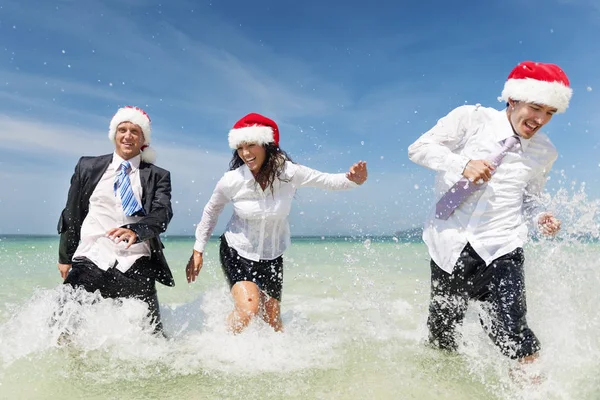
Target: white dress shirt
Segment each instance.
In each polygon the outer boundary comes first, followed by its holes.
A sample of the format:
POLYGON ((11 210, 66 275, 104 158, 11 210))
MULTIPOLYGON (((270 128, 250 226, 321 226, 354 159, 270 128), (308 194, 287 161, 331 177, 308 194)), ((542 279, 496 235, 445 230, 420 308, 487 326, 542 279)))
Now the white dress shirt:
MULTIPOLYGON (((546 181, 547 175, 557 157, 557 151, 545 134, 538 132, 530 139, 520 138, 520 144, 506 155, 489 182, 467 198, 446 221, 435 218, 435 205, 432 209, 424 227, 423 238, 428 247, 430 256, 437 265, 448 273, 452 272, 463 248, 468 242, 488 266, 494 260, 522 246, 527 239, 528 228, 526 222, 538 215, 541 207, 540 196, 546 181)), ((437 171, 435 182, 435 203, 462 177, 462 172, 470 160, 486 159, 502 146, 499 142, 515 134, 505 111, 477 106, 458 106, 408 148, 409 158, 415 163, 437 171)))
POLYGON ((217 184, 211 197, 205 207, 201 220, 196 229, 196 241, 194 247, 196 251, 203 252, 217 221, 219 215, 228 202, 233 202, 233 214, 226 228, 225 236, 228 244, 236 250, 240 256, 254 261, 274 259, 282 255, 291 243, 288 217, 295 192, 298 187, 309 186, 333 190, 350 189, 359 186, 346 178, 345 174, 332 174, 324 173, 287 161, 280 179, 275 179, 272 192, 269 187, 263 191, 256 182, 251 171, 244 165, 232 171, 226 172, 217 184))
MULTIPOLYGON (((111 229, 120 227, 127 224, 138 222, 142 217, 132 216, 125 216, 120 197, 114 190, 114 184, 120 165, 124 160, 114 152, 113 159, 94 190, 90 198, 89 211, 82 224, 81 231, 81 241, 73 257, 74 261, 77 257, 86 257, 103 270, 114 267, 125 273, 134 263, 138 259, 143 256, 150 256, 150 246, 145 242, 134 244, 128 249, 124 249, 125 241, 117 244, 106 236, 106 232, 111 229)), ((140 159, 139 155, 129 160, 131 167, 129 175, 134 195, 139 204, 141 204, 142 190, 139 171, 140 159)))

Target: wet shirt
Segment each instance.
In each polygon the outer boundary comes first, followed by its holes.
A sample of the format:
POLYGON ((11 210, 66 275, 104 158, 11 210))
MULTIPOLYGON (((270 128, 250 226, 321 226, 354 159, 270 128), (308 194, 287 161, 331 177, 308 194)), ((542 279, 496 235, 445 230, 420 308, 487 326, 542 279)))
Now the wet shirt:
POLYGON ((435 202, 424 227, 423 237, 433 261, 445 271, 451 273, 465 245, 469 243, 487 264, 523 245, 527 239, 527 219, 536 219, 543 207, 541 196, 548 174, 557 156, 556 150, 546 135, 538 131, 530 140, 521 138, 520 144, 508 152, 490 180, 466 199, 447 220, 435 219, 435 204, 462 176, 462 172, 470 160, 486 159, 500 148, 500 142, 515 134, 505 112, 478 106, 461 106, 452 111, 408 148, 409 158, 415 163, 437 171, 435 182, 435 202))
POLYGON ((217 221, 219 215, 227 203, 233 202, 233 214, 226 228, 225 235, 228 244, 236 250, 240 256, 254 261, 275 259, 284 253, 291 243, 288 219, 294 194, 299 187, 314 187, 332 190, 342 190, 354 188, 357 184, 347 179, 345 174, 329 174, 287 161, 283 168, 281 179, 275 179, 272 192, 270 188, 262 190, 255 180, 252 173, 246 165, 225 173, 217 184, 209 201, 205 207, 201 220, 196 229, 196 241, 194 247, 196 251, 203 252, 217 221))
MULTIPOLYGON (((114 152, 112 161, 96 186, 90 198, 89 211, 81 226, 81 241, 72 259, 86 257, 104 271, 115 266, 122 272, 126 272, 139 257, 150 256, 150 246, 145 242, 134 244, 127 249, 123 248, 127 244, 123 242, 116 244, 105 235, 108 230, 137 222, 143 217, 133 216, 125 216, 120 198, 114 189, 114 183, 120 165, 124 160, 114 152)), ((139 155, 129 160, 131 167, 129 173, 132 189, 136 199, 141 205, 142 189, 139 172, 140 158, 139 155)))

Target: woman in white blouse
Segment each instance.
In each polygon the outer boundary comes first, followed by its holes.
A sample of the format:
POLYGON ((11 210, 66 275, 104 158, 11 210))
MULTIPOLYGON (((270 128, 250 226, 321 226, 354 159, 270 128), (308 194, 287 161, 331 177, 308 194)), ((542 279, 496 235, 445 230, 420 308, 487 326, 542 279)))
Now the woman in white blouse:
POLYGON ((351 166, 347 174, 327 174, 293 163, 285 152, 279 148, 279 131, 275 122, 261 115, 253 113, 244 117, 235 124, 228 137, 230 147, 235 150, 230 165, 230 169, 218 182, 196 229, 196 240, 192 256, 186 268, 187 282, 194 282, 203 265, 203 251, 217 222, 218 217, 227 203, 232 201, 234 212, 221 239, 220 254, 221 265, 229 283, 236 307, 227 318, 229 327, 235 334, 246 327, 253 317, 259 315, 278 332, 283 328, 280 316, 280 305, 283 277, 283 253, 291 243, 288 219, 292 201, 297 187, 310 186, 333 190, 351 189, 365 182, 367 178, 366 162, 361 161, 351 166))

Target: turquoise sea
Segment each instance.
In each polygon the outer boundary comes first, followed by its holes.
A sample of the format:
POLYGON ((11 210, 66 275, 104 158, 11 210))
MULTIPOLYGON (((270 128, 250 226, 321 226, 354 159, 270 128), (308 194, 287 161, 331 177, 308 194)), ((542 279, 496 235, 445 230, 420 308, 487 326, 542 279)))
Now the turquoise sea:
POLYGON ((210 242, 200 278, 195 284, 186 284, 184 267, 193 246, 192 238, 165 237, 166 254, 178 284, 174 288, 158 287, 167 339, 154 338, 145 330, 143 305, 136 301, 85 301, 64 313, 65 318, 79 318, 79 328, 68 345, 57 343, 58 328, 48 326, 62 288, 56 266, 58 237, 5 236, 0 239, 0 399, 480 399, 600 399, 600 267, 600 245, 568 241, 539 241, 526 246, 526 276, 530 325, 541 340, 544 348, 539 362, 524 372, 543 376, 541 384, 519 383, 510 375, 516 364, 499 355, 479 326, 476 303, 472 306, 463 329, 464 343, 457 354, 447 354, 425 346, 429 282, 428 259, 424 244, 386 238, 295 238, 285 257, 284 288, 282 308, 285 333, 277 334, 260 321, 236 337, 225 331, 224 318, 233 305, 218 263, 217 240, 210 242))

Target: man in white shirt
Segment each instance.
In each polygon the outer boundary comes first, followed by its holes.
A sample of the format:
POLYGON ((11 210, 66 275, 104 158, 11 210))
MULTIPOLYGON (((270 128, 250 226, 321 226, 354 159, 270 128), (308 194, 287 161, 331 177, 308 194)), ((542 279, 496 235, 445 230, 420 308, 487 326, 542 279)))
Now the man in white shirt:
POLYGON ((159 234, 165 231, 172 217, 170 172, 154 165, 155 153, 149 146, 151 137, 151 120, 144 110, 129 106, 119 109, 110 122, 109 138, 115 145, 115 153, 94 157, 83 157, 79 160, 72 178, 66 206, 61 215, 58 225, 60 240, 58 268, 65 283, 92 292, 98 291, 104 298, 137 298, 147 303, 152 322, 157 332, 162 331, 155 281, 174 287, 174 280, 163 254, 159 234))
POLYGON ((508 106, 502 111, 478 106, 461 106, 452 111, 408 148, 409 158, 415 163, 437 171, 435 186, 436 204, 424 227, 423 237, 431 257, 431 299, 428 318, 429 340, 434 346, 449 350, 457 349, 457 326, 463 321, 469 300, 479 300, 491 318, 482 318, 482 325, 503 354, 523 362, 534 361, 541 345, 527 324, 523 266, 524 262, 523 246, 527 239, 527 223, 531 222, 547 235, 555 235, 560 228, 560 222, 551 213, 541 210, 540 196, 548 174, 558 154, 547 136, 538 131, 558 112, 565 112, 572 93, 566 74, 556 65, 531 62, 523 62, 513 69, 504 86, 501 98, 508 106))

